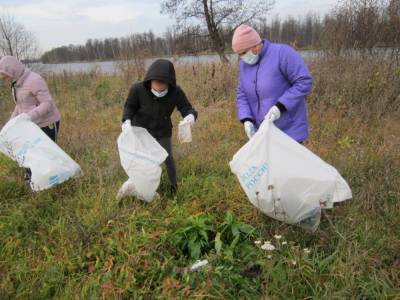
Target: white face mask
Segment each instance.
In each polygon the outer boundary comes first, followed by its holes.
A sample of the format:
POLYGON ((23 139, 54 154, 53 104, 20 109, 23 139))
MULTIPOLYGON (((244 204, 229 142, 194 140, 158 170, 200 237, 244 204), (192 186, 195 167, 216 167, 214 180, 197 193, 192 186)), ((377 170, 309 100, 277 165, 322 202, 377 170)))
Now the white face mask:
POLYGON ((249 50, 246 54, 242 55, 241 58, 246 64, 253 65, 257 63, 259 59, 259 54, 255 54, 251 51, 253 50, 249 50))
POLYGON ((156 90, 152 89, 151 88, 151 92, 158 98, 161 98, 165 96, 168 92, 168 89, 165 89, 165 90, 161 92, 157 92, 156 90))

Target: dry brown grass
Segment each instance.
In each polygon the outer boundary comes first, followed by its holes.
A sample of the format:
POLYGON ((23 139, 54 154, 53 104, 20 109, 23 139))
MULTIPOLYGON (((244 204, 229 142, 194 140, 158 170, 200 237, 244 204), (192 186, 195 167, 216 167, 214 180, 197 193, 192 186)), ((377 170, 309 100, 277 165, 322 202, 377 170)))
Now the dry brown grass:
MULTIPOLYGON (((209 295, 219 298, 259 298, 264 295, 280 298, 294 297, 392 299, 399 291, 399 255, 400 143, 399 100, 400 68, 372 60, 366 62, 332 58, 310 62, 310 68, 315 80, 314 89, 308 100, 310 114, 311 136, 306 146, 339 169, 353 189, 354 199, 338 206, 325 214, 319 231, 312 236, 296 228, 266 218, 248 202, 235 177, 229 172, 228 161, 246 140, 242 126, 236 119, 235 101, 237 66, 217 65, 177 66, 178 81, 199 111, 199 119, 193 131, 195 141, 189 145, 179 145, 174 141, 180 180, 180 190, 175 201, 170 200, 164 210, 157 201, 148 206, 133 200, 118 202, 113 198, 126 176, 120 167, 116 144, 124 101, 130 85, 127 74, 108 76, 95 73, 49 76, 47 80, 62 113, 60 145, 84 168, 85 176, 51 191, 35 195, 27 194, 23 189, 22 178, 17 166, 0 157, 0 247, 0 298, 99 298, 163 297, 209 295), (262 238, 269 239, 278 232, 291 242, 290 250, 277 253, 271 262, 262 252, 254 254, 264 267, 262 275, 256 280, 241 278, 239 270, 248 263, 244 257, 229 262, 211 253, 211 267, 181 280, 180 287, 163 294, 173 266, 188 264, 188 258, 177 257, 170 245, 170 232, 176 229, 177 221, 193 215, 210 215, 220 222, 226 211, 232 211, 239 220, 257 227, 262 238), (116 292, 106 292, 99 286, 107 282, 121 289, 116 292), (302 257, 300 251, 305 247, 310 248, 313 255, 308 259, 302 257), (300 261, 297 268, 290 264, 292 258, 300 261), (160 238, 148 238, 155 231, 160 238), (221 268, 222 276, 215 270, 221 268), (290 282, 290 289, 284 288, 290 282)), ((1 101, 0 123, 4 123, 12 108, 11 101, 1 101)), ((162 194, 167 187, 165 177, 160 187, 162 194)), ((2 89, 1 99, 8 97, 8 90, 2 89)), ((179 115, 174 113, 174 124, 178 123, 179 115)))

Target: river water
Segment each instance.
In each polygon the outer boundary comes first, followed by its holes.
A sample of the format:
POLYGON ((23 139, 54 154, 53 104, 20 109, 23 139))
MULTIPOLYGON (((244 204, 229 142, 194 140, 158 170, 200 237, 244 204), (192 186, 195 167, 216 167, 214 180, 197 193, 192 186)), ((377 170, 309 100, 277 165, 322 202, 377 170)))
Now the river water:
MULTIPOLYGON (((104 73, 113 73, 118 72, 120 62, 116 61, 98 61, 94 62, 79 62, 69 63, 49 64, 45 64, 39 63, 29 66, 34 70, 45 73, 61 73, 66 72, 70 73, 89 72, 96 69, 97 70, 104 73)), ((200 55, 196 56, 190 56, 170 57, 166 57, 175 63, 173 64, 191 64, 208 63, 219 62, 220 60, 219 55, 200 55)), ((307 59, 319 53, 315 51, 299 51, 303 58, 307 59)), ((229 54, 228 59, 232 62, 238 61, 238 56, 235 54, 229 54)), ((147 67, 157 58, 150 58, 145 60, 145 67, 147 67)))

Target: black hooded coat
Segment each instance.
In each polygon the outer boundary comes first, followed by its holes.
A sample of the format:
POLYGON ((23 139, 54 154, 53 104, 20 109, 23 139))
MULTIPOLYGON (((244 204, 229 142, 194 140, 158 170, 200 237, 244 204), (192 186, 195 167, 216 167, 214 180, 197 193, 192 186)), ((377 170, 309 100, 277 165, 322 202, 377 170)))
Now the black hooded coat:
POLYGON ((163 59, 158 59, 150 66, 144 80, 135 83, 131 88, 124 107, 123 117, 123 121, 127 120, 131 120, 132 126, 145 127, 154 138, 172 137, 172 127, 171 116, 176 106, 183 118, 192 113, 197 118, 197 112, 191 105, 182 89, 176 83, 175 69, 171 61, 163 59), (151 91, 151 80, 159 80, 168 83, 168 92, 164 97, 158 98, 151 91))

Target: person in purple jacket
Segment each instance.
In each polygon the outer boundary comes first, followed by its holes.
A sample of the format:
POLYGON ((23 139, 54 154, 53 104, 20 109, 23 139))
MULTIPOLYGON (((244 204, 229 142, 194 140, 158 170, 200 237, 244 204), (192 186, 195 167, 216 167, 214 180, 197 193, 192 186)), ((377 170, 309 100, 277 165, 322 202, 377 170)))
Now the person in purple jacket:
POLYGON ((238 118, 244 125, 245 131, 249 139, 254 135, 262 122, 266 119, 274 123, 280 129, 298 142, 303 142, 309 137, 306 101, 306 96, 310 93, 312 86, 312 77, 306 65, 298 52, 289 46, 284 44, 271 43, 265 39, 261 39, 259 34, 251 27, 246 25, 240 25, 234 32, 232 43, 233 51, 241 57, 240 68, 240 73, 237 91, 237 106, 238 118))

